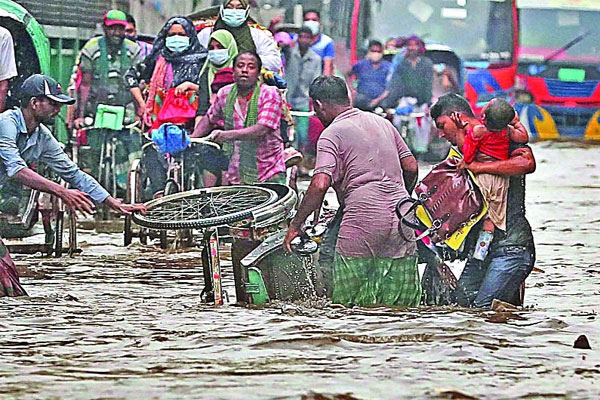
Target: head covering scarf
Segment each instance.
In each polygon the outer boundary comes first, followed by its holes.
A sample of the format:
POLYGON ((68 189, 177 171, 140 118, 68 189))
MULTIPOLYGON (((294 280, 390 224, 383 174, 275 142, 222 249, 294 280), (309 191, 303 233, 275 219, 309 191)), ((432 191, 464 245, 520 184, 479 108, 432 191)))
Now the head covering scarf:
MULTIPOLYGON (((239 53, 251 51, 252 52, 256 52, 256 46, 252 37, 247 21, 239 26, 237 27, 232 27, 226 24, 222 20, 220 12, 219 15, 214 25, 213 31, 215 31, 223 29, 228 31, 232 34, 236 41, 239 53)), ((247 0, 240 0, 240 3, 246 8, 250 6, 247 0)), ((222 6, 224 9, 232 1, 230 0, 225 0, 222 6)))
POLYGON ((238 54, 238 50, 236 42, 233 36, 229 31, 222 29, 213 31, 209 39, 209 44, 213 39, 220 43, 224 48, 228 50, 229 58, 225 64, 219 66, 215 65, 207 59, 200 73, 201 76, 206 71, 208 71, 208 79, 209 93, 212 94, 211 85, 217 72, 218 71, 225 68, 231 68, 233 65, 233 60, 238 54))
POLYGON ((207 53, 206 49, 202 46, 198 40, 196 31, 193 22, 189 18, 182 16, 176 16, 169 19, 158 34, 154 42, 151 56, 154 61, 161 56, 172 65, 173 73, 173 87, 187 81, 197 82, 200 74, 200 71, 207 53), (166 47, 166 38, 171 27, 176 24, 182 25, 190 40, 189 46, 185 50, 178 52, 174 52, 166 47))

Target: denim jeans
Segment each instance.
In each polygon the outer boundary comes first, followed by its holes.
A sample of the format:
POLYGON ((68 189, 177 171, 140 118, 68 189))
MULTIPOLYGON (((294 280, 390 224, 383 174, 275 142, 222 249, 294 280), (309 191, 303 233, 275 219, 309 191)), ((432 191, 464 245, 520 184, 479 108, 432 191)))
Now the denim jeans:
POLYGON ((516 305, 521 305, 520 292, 520 287, 533 268, 535 261, 535 252, 521 246, 507 246, 493 249, 483 262, 473 259, 469 259, 458 282, 456 292, 456 299, 459 305, 466 307, 486 308, 491 306, 492 301, 496 299, 516 305))

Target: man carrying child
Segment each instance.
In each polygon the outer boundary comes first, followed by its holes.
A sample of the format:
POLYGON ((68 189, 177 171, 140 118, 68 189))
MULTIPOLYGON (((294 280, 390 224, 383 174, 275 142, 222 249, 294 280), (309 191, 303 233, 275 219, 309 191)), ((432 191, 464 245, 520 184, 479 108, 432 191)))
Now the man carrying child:
MULTIPOLYGON (((489 250, 485 256, 485 244, 475 251, 479 251, 481 260, 474 257, 469 258, 456 288, 456 299, 459 305, 470 307, 489 307, 495 298, 517 305, 522 303, 519 290, 522 284, 533 268, 535 260, 535 250, 531 228, 525 216, 525 174, 535 171, 535 162, 532 152, 523 136, 524 131, 517 118, 511 121, 507 140, 506 158, 501 154, 493 152, 490 159, 485 160, 478 153, 490 152, 490 143, 505 141, 500 137, 483 139, 493 131, 501 130, 507 119, 498 125, 497 116, 506 114, 506 105, 500 101, 493 102, 485 112, 486 117, 483 123, 476 118, 467 100, 458 94, 446 94, 431 108, 431 116, 440 131, 440 136, 445 138, 454 145, 464 145, 468 137, 473 143, 487 141, 485 146, 481 143, 473 149, 466 148, 468 154, 474 153, 472 163, 465 159, 464 166, 480 178, 482 174, 491 174, 508 178, 508 186, 505 203, 505 229, 500 230, 498 226, 492 223, 493 239, 489 245, 489 250)), ((487 187, 481 192, 501 190, 490 178, 487 187)), ((494 201, 500 201, 505 198, 496 194, 494 201)), ((483 187, 487 184, 482 182, 488 178, 483 178, 479 183, 483 187)), ((490 222, 484 221, 489 229, 490 222)), ((501 136, 495 131, 492 135, 501 136)), ((491 212, 487 218, 491 219, 491 212)))

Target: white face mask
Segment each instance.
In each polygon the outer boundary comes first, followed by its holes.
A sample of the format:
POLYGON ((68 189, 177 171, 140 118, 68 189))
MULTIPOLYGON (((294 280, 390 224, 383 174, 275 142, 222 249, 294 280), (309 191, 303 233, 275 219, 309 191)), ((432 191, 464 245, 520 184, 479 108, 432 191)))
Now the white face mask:
POLYGON ((308 20, 309 21, 304 21, 304 26, 308 27, 312 31, 313 35, 317 35, 320 31, 320 24, 318 21, 308 20))
POLYGON ((246 20, 248 16, 248 9, 223 9, 221 15, 223 22, 228 25, 232 27, 237 27, 243 24, 246 20))
POLYGON ((229 51, 226 49, 217 49, 215 50, 209 50, 208 53, 208 58, 211 63, 215 65, 220 66, 226 63, 229 59, 229 51))

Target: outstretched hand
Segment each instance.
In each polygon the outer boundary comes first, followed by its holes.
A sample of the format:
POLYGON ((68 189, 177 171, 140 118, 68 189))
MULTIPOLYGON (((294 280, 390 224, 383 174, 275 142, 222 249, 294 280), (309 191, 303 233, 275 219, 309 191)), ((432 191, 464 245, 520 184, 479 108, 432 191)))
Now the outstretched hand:
POLYGON ((122 215, 130 215, 134 212, 139 212, 144 213, 148 210, 144 204, 124 204, 120 201, 110 196, 104 201, 104 204, 114 211, 122 215))
POLYGON ((65 189, 57 194, 66 205, 69 208, 74 211, 77 211, 82 214, 82 216, 86 217, 93 214, 95 206, 93 202, 89 199, 88 195, 78 190, 74 189, 65 189))

